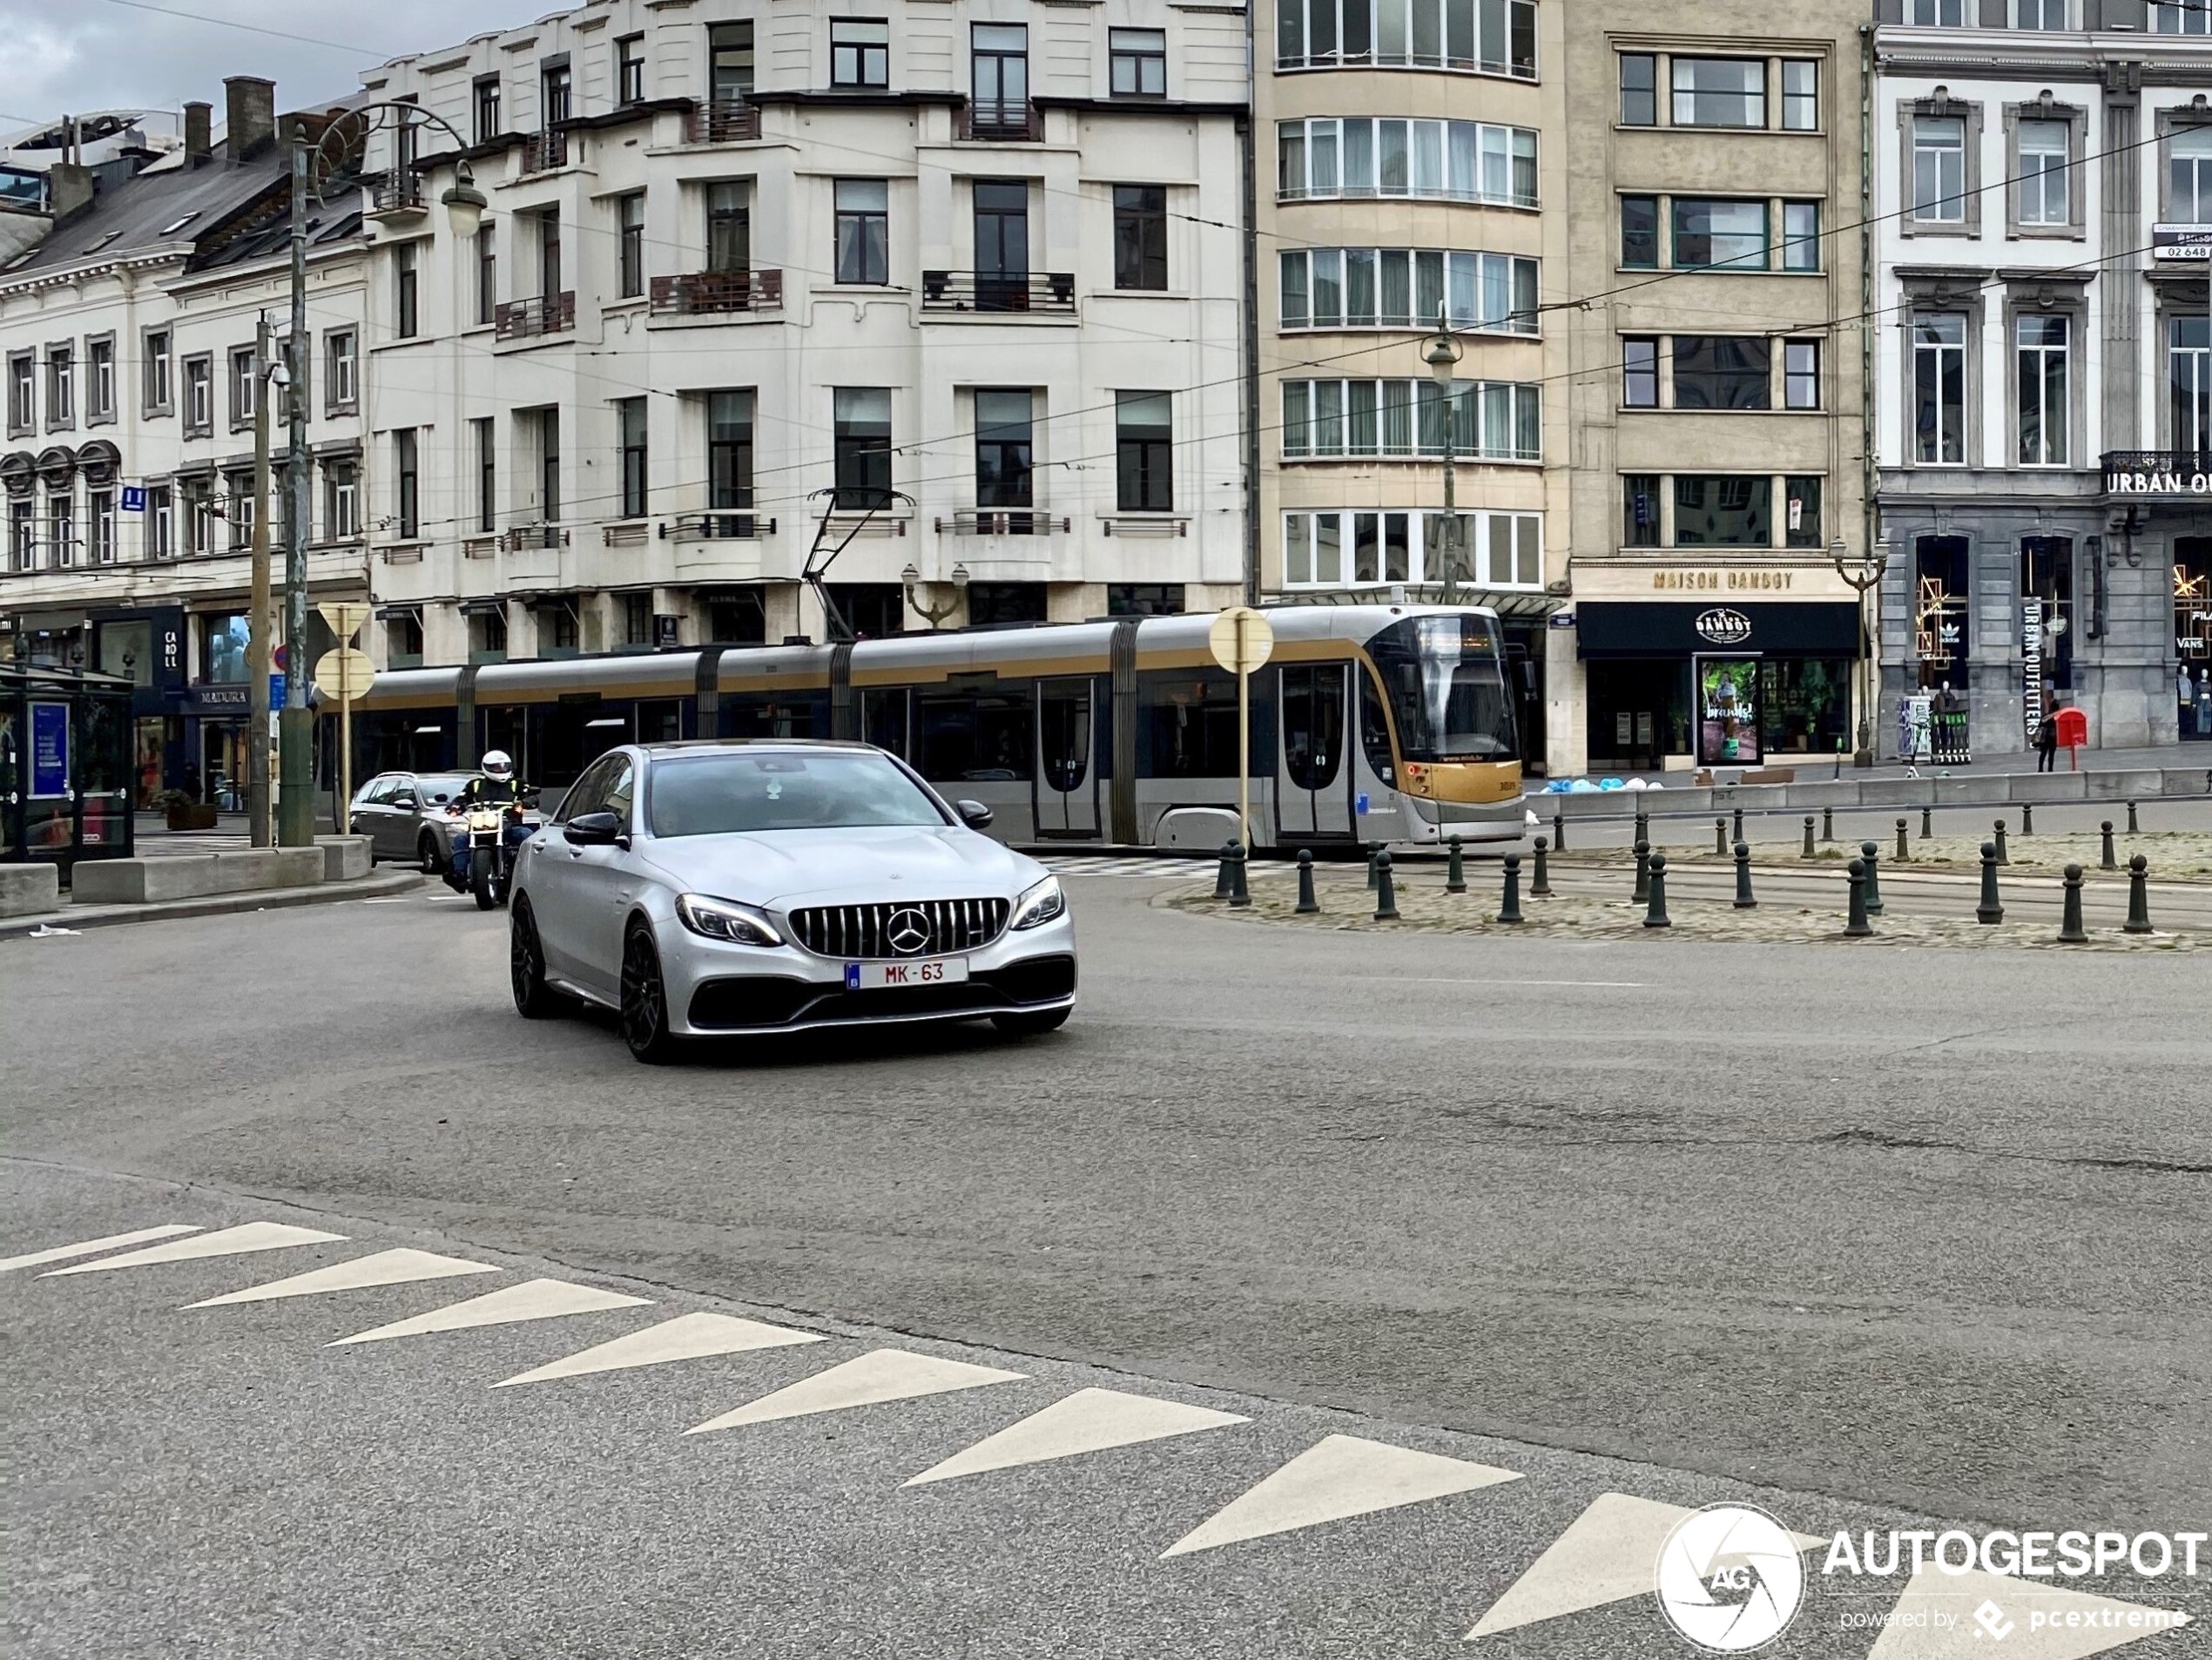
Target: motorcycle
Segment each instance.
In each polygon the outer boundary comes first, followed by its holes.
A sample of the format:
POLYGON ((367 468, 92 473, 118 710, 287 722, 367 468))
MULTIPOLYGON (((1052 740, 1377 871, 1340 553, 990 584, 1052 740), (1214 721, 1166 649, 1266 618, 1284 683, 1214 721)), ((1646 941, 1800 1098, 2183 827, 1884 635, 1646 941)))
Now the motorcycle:
POLYGON ((523 802, 472 805, 457 810, 455 816, 461 820, 455 832, 455 847, 468 849, 468 870, 465 881, 449 867, 446 878, 449 887, 471 894, 479 910, 489 910, 507 904, 516 847, 536 827, 529 825, 523 802))

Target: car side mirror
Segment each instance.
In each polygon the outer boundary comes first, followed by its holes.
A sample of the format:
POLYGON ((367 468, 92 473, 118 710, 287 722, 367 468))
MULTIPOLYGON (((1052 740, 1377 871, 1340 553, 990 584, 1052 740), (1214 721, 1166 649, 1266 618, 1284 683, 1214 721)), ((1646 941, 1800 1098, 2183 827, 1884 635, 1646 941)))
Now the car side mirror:
POLYGON ((582 814, 568 821, 563 830, 566 839, 571 845, 579 847, 614 845, 624 840, 622 824, 617 814, 611 812, 601 811, 582 814))
POLYGON ((419 806, 418 798, 411 793, 397 794, 393 798, 392 806, 400 808, 412 809, 419 806))
POLYGON ((994 820, 995 814, 990 807, 969 799, 956 802, 956 810, 962 822, 969 828, 980 831, 988 827, 994 820))
POLYGON ((452 799, 448 793, 436 793, 432 798, 433 803, 436 805, 444 805, 452 799))

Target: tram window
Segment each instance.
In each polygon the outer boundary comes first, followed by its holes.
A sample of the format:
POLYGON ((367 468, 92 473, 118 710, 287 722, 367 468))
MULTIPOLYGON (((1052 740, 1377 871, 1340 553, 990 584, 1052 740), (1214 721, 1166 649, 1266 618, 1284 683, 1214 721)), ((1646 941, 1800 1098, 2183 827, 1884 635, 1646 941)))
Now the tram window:
MULTIPOLYGON (((1208 671, 1153 671, 1139 674, 1138 694, 1141 729, 1150 746, 1145 775, 1156 778, 1235 778, 1238 755, 1238 701, 1235 680, 1224 672, 1208 671)), ((1255 709, 1253 752, 1256 757, 1265 752, 1259 737, 1259 711, 1255 709)))
POLYGON ((725 698, 723 707, 726 712, 727 735, 738 738, 767 739, 814 738, 826 735, 826 698, 739 693, 725 698))
POLYGON ((924 777, 933 781, 1022 781, 1030 779, 1035 741, 1033 696, 1027 687, 985 696, 924 697, 917 699, 918 766, 924 777))
POLYGON ((1372 673, 1363 668, 1359 673, 1360 690, 1360 726, 1362 747, 1370 767, 1383 784, 1394 786, 1394 772, 1389 732, 1381 693, 1372 673))
POLYGON ((640 702, 637 712, 637 741, 643 743, 672 742, 680 739, 680 705, 676 699, 640 702))
POLYGON ((908 755, 908 689, 896 688, 863 688, 859 692, 862 740, 904 758, 908 755))

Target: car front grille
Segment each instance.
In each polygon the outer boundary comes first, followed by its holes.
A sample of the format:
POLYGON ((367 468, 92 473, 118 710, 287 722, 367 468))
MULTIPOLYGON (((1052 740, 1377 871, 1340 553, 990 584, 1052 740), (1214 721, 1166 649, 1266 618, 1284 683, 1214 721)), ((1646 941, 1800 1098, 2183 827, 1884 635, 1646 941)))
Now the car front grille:
POLYGON ((792 912, 790 920, 798 943, 819 955, 850 960, 907 958, 955 955, 982 948, 998 936, 1006 925, 1011 902, 1002 897, 806 908, 792 912))

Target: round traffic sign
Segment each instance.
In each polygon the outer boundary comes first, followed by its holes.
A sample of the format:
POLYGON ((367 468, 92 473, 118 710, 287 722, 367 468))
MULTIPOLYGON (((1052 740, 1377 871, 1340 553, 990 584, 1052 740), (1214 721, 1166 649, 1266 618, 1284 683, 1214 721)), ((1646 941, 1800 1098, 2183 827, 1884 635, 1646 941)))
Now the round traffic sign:
POLYGON ((352 647, 340 647, 324 654, 314 665, 314 681, 326 696, 346 700, 359 699, 368 691, 375 678, 373 665, 366 654, 352 647))
POLYGON ((1224 610, 1217 616, 1210 630, 1209 644, 1215 660, 1231 673, 1251 673, 1264 665, 1271 655, 1274 639, 1271 626, 1262 613, 1250 607, 1237 606, 1224 610))

